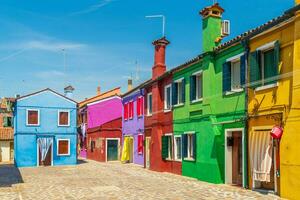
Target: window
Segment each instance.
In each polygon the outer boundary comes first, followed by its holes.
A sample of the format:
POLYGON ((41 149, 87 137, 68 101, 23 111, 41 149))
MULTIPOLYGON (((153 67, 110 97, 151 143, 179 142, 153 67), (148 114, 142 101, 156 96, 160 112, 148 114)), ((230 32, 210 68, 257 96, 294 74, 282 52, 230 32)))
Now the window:
POLYGON ((194 161, 196 157, 196 134, 193 132, 189 132, 185 134, 184 133, 182 137, 183 141, 183 156, 185 160, 190 160, 194 161))
POLYGON ((123 112, 124 116, 124 120, 128 120, 128 113, 129 115, 128 108, 128 103, 125 103, 124 106, 124 111, 123 112))
POLYGON ((27 111, 27 125, 30 126, 38 126, 39 124, 39 110, 35 110, 32 109, 28 110, 27 111))
POLYGON ((138 97, 137 102, 137 116, 139 117, 143 116, 144 112, 144 99, 141 95, 141 97, 138 97))
POLYGON ((184 79, 179 79, 181 80, 178 80, 173 83, 172 94, 173 95, 172 100, 173 105, 180 105, 184 104, 185 100, 185 83, 184 79))
POLYGON ((68 139, 58 139, 57 142, 57 149, 58 147, 57 151, 59 156, 63 156, 70 155, 70 140, 68 139))
POLYGON ((182 157, 182 149, 181 136, 174 136, 174 152, 175 160, 180 161, 181 161, 182 157))
POLYGON ((152 115, 152 93, 148 93, 147 96, 147 115, 150 116, 152 115))
POLYGON ((240 74, 241 72, 240 67, 241 63, 240 60, 236 60, 231 62, 231 91, 233 91, 237 90, 241 88, 241 81, 240 74))
POLYGON ((90 148, 91 146, 91 152, 94 152, 95 146, 95 141, 91 141, 90 148))
POLYGON ((70 124, 70 123, 69 119, 70 115, 69 111, 59 111, 58 114, 58 126, 69 126, 70 124))
POLYGON ((129 119, 133 119, 134 110, 134 106, 133 101, 130 101, 129 104, 129 119))
POLYGON ((190 78, 190 89, 191 101, 197 101, 202 100, 203 96, 203 76, 202 71, 201 71, 193 74, 190 78))
POLYGON ((165 85, 164 94, 164 110, 167 111, 171 110, 171 97, 172 99, 171 92, 171 85, 167 85, 166 87, 165 85))
POLYGON ((143 148, 144 144, 143 146, 144 140, 144 138, 142 134, 139 134, 138 137, 138 154, 142 155, 143 153, 143 148))
POLYGON ((278 80, 279 67, 280 55, 280 46, 279 41, 275 41, 267 44, 257 49, 255 52, 251 52, 250 57, 250 86, 253 87, 260 87, 270 85, 272 86, 276 84, 278 80))
POLYGON ((12 123, 12 117, 8 116, 4 116, 3 119, 3 127, 12 127, 12 126, 13 121, 12 123))
POLYGON ((166 135, 162 136, 162 158, 165 159, 169 160, 173 159, 173 146, 172 135, 166 135))

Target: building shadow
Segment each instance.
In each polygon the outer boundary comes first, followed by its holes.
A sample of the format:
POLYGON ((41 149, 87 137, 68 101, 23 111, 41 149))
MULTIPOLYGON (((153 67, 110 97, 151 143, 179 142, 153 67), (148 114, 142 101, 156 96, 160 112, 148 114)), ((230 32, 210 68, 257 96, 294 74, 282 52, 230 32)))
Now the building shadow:
POLYGON ((12 187, 13 184, 23 183, 23 180, 20 172, 19 169, 12 164, 0 164, 0 187, 12 187))
POLYGON ((84 158, 79 158, 78 157, 77 162, 78 165, 87 163, 88 162, 83 159, 84 158))

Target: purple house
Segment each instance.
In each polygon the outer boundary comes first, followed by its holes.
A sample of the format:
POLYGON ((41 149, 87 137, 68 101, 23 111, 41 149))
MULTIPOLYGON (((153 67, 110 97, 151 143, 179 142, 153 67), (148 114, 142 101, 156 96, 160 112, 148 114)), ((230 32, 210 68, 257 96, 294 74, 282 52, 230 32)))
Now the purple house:
POLYGON ((123 145, 122 158, 122 162, 128 163, 132 163, 144 166, 144 154, 145 156, 144 147, 144 101, 144 89, 142 89, 143 84, 135 88, 122 95, 122 102, 123 106, 122 113, 123 114, 122 121, 122 133, 123 145))

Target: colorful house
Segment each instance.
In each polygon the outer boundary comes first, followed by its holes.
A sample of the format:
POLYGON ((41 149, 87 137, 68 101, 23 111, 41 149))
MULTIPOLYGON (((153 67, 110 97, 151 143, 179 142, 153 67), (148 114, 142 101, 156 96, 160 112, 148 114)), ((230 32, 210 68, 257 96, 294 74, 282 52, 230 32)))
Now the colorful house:
POLYGON ((122 95, 122 101, 123 107, 122 111, 123 115, 122 122, 122 135, 123 145, 122 158, 122 162, 130 163, 134 163, 139 165, 144 166, 144 160, 145 156, 144 143, 145 139, 144 134, 144 96, 145 90, 141 88, 150 81, 146 81, 146 82, 138 86, 133 89, 131 89, 126 93, 122 95))
POLYGON ((73 165, 77 163, 76 146, 77 148, 77 131, 76 127, 77 107, 77 103, 73 100, 66 97, 48 88, 25 96, 17 98, 14 108, 14 134, 15 164, 17 167, 21 167, 57 165, 73 165))
POLYGON ((113 95, 106 98, 88 104, 86 109, 87 113, 87 140, 88 144, 87 153, 87 158, 103 162, 110 161, 115 161, 120 159, 121 150, 122 124, 122 103, 121 99, 119 95, 113 95))
POLYGON ((91 97, 84 100, 79 103, 78 104, 78 116, 77 120, 78 132, 78 152, 80 157, 82 158, 86 158, 87 156, 87 141, 86 137, 87 129, 87 112, 86 107, 87 109, 87 104, 92 103, 111 96, 114 95, 120 95, 121 93, 120 88, 115 88, 106 92, 102 93, 101 94, 101 90, 100 86, 98 86, 96 96, 91 97))
POLYGON ((270 190, 285 198, 296 199, 300 199, 300 194, 299 190, 300 186, 300 160, 298 154, 300 152, 299 143, 300 139, 299 134, 300 129, 299 126, 300 119, 299 104, 300 95, 299 91, 300 81, 299 69, 300 63, 300 54, 299 50, 300 44, 300 9, 299 0, 297 6, 287 11, 279 17, 252 31, 249 37, 250 56, 249 57, 249 90, 248 111, 249 119, 248 123, 249 157, 249 186, 253 189, 259 189, 270 190), (283 133, 282 137, 271 137, 270 134, 276 132, 280 135, 283 128, 283 133))
POLYGON ((165 57, 165 51, 169 41, 164 37, 153 42, 155 48, 154 65, 152 69, 152 80, 148 84, 144 86, 145 90, 145 135, 146 139, 145 144, 145 151, 148 152, 145 158, 146 167, 151 169, 151 170, 163 172, 169 172, 177 174, 181 174, 181 161, 180 146, 176 148, 178 153, 173 154, 173 141, 178 145, 178 139, 174 138, 173 129, 172 99, 172 73, 166 72, 165 57))
POLYGON ((14 133, 13 126, 13 103, 15 102, 15 98, 3 98, 1 99, 0 100, 0 162, 8 162, 13 161, 14 155, 14 140, 13 131, 14 133))

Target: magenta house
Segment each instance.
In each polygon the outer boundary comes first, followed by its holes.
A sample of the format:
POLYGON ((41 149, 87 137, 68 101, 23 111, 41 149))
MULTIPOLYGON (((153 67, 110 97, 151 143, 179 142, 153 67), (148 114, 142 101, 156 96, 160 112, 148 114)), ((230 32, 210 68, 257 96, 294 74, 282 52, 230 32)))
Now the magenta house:
POLYGON ((116 95, 87 104, 87 158, 103 162, 120 160, 121 147, 122 127, 122 102, 121 97, 117 95, 116 95))
POLYGON ((122 124, 122 135, 123 143, 122 162, 129 163, 133 163, 139 165, 144 166, 144 157, 145 153, 144 142, 145 139, 144 136, 144 90, 142 88, 144 84, 143 84, 129 91, 122 96, 123 111, 122 124))

